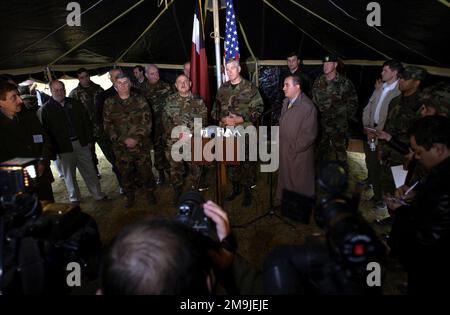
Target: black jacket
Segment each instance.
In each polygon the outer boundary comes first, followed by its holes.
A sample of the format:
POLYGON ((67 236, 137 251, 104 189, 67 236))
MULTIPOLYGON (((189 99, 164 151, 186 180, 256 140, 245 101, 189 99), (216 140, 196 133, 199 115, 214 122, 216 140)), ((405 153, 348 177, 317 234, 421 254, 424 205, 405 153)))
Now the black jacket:
POLYGON ((0 112, 0 161, 5 161, 16 157, 39 158, 45 160, 46 164, 49 164, 49 160, 54 158, 49 138, 46 132, 37 117, 36 112, 23 110, 17 114, 17 120, 12 120, 0 112))
POLYGON ((18 120, 12 120, 0 112, 0 162, 12 159, 17 157, 32 158, 36 158, 41 159, 39 163, 44 165, 45 169, 43 174, 40 178, 40 182, 49 184, 54 180, 50 168, 50 160, 55 159, 48 135, 38 119, 35 111, 27 111, 23 109, 16 115, 18 120))
MULTIPOLYGON (((65 112, 62 106, 52 98, 47 103, 42 106, 41 111, 42 123, 50 137, 52 145, 58 154, 62 153, 73 152, 72 144, 69 135, 68 120, 65 112)), ((93 141, 92 126, 89 116, 84 106, 77 101, 66 97, 65 100, 65 106, 68 106, 77 138, 82 146, 85 146, 93 141)))
POLYGON ((449 157, 431 170, 425 182, 421 185, 416 197, 411 206, 402 206, 396 209, 394 223, 391 233, 390 244, 393 254, 398 257, 405 266, 408 272, 411 293, 424 292, 428 293, 438 290, 450 291, 448 284, 450 280, 450 259, 448 253, 450 246, 450 159, 449 157))

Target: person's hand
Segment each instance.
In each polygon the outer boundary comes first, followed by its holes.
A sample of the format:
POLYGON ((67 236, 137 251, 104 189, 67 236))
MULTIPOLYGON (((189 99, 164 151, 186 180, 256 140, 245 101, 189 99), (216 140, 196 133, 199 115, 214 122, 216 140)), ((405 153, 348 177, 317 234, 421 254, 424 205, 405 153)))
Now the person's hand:
POLYGON ((367 136, 368 140, 373 140, 371 139, 376 140, 377 138, 377 134, 371 131, 367 131, 367 136))
POLYGON ((180 133, 179 136, 179 140, 184 141, 190 140, 191 136, 191 134, 189 133, 180 133))
POLYGON ((132 138, 128 138, 124 140, 124 144, 128 147, 126 148, 132 149, 137 145, 138 141, 132 138))
POLYGON ((409 186, 405 185, 404 185, 395 190, 394 194, 395 198, 402 199, 406 201, 406 202, 410 202, 414 199, 415 195, 415 193, 413 190, 408 192, 407 196, 406 193, 410 188, 409 186))
POLYGON ((398 199, 389 195, 386 195, 384 198, 384 202, 385 202, 387 207, 390 214, 393 214, 397 208, 405 204, 403 203, 398 199))
POLYGON ((230 112, 229 116, 233 121, 234 125, 243 123, 244 121, 243 117, 242 116, 231 113, 230 112))
POLYGON ((382 88, 381 87, 383 84, 382 80, 379 78, 380 79, 376 79, 374 86, 375 90, 376 89, 382 88))
MULTIPOLYGON (((203 206, 205 215, 209 218, 215 223, 216 227, 216 232, 220 242, 231 233, 231 229, 228 217, 225 211, 219 206, 210 200, 208 200, 203 206)), ((209 250, 208 255, 212 262, 214 266, 220 270, 228 270, 231 268, 234 257, 234 253, 226 250, 223 247, 218 250, 209 250)))
POLYGON ((216 226, 216 231, 220 242, 227 236, 231 233, 231 229, 228 217, 226 212, 219 206, 209 199, 203 206, 205 215, 209 218, 214 222, 216 226))
POLYGON ((225 116, 227 117, 223 117, 221 121, 222 121, 222 123, 226 126, 234 126, 235 123, 233 118, 229 116, 225 116))
POLYGON ((392 138, 392 136, 388 133, 382 130, 377 130, 376 135, 380 140, 385 140, 389 142, 392 138))
POLYGON ((244 121, 243 117, 235 114, 230 113, 228 116, 224 117, 223 117, 221 121, 227 126, 235 126, 235 125, 243 123, 244 121))

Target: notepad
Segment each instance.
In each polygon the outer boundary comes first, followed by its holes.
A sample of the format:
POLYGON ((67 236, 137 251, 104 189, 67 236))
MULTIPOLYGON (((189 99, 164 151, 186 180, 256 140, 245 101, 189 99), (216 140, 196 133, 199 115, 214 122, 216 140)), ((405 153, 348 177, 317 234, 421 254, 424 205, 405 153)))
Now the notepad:
POLYGON ((408 171, 406 170, 404 170, 403 165, 399 165, 391 167, 391 170, 395 184, 396 188, 398 188, 404 185, 408 171))

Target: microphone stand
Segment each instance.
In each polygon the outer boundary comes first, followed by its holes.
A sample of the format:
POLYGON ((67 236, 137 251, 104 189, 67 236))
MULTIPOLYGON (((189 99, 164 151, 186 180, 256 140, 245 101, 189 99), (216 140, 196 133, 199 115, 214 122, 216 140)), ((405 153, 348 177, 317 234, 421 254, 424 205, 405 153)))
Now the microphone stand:
MULTIPOLYGON (((276 213, 276 209, 280 207, 273 207, 273 179, 272 172, 268 172, 269 192, 269 209, 263 214, 253 219, 248 222, 241 225, 232 226, 232 228, 246 228, 254 223, 255 223, 268 216, 277 218, 286 225, 290 226, 293 231, 297 228, 293 224, 289 222, 280 215, 276 213)), ((263 122, 263 118, 268 114, 270 114, 270 123, 269 127, 272 127, 273 123, 273 113, 281 110, 284 105, 279 105, 263 113, 260 118, 260 121, 263 122)), ((268 137, 268 142, 271 142, 271 131, 269 128, 268 137)), ((271 146, 268 147, 271 148, 271 146)))

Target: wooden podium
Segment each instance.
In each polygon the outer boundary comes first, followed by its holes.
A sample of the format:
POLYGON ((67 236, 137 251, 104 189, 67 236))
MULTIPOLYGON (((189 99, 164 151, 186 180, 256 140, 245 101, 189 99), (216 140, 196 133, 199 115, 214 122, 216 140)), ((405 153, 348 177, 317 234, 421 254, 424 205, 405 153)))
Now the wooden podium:
POLYGON ((193 136, 191 139, 191 159, 192 163, 202 165, 210 165, 216 161, 221 164, 228 165, 239 165, 239 155, 240 151, 238 138, 234 137, 223 137, 209 138, 201 137, 201 146, 199 145, 195 146, 195 140, 193 136), (201 159, 197 158, 201 156, 201 159))

